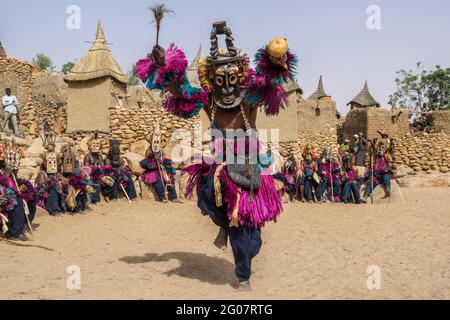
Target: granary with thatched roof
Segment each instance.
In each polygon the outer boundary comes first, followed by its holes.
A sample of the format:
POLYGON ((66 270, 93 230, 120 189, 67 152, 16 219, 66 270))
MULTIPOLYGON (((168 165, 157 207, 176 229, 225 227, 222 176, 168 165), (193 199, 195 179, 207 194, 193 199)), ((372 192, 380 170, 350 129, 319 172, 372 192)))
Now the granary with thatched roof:
POLYGON ((409 133, 409 112, 400 112, 396 109, 390 110, 381 107, 371 94, 369 90, 367 80, 362 90, 352 101, 348 103, 351 109, 346 116, 341 128, 340 141, 347 139, 351 140, 356 135, 361 133, 367 138, 371 139, 379 137, 379 132, 383 132, 388 134, 394 138, 401 138, 405 136, 409 133))
POLYGON ((64 80, 68 83, 67 102, 67 133, 99 130, 105 132, 110 132, 109 119, 109 108, 112 106, 122 105, 127 95, 127 87, 128 79, 123 72, 117 62, 112 55, 105 37, 101 22, 99 21, 97 29, 96 38, 87 54, 83 58, 78 61, 64 80))
POLYGON ((331 100, 331 96, 327 95, 325 92, 323 84, 323 78, 321 74, 319 81, 318 87, 314 93, 307 99, 309 100, 313 100, 317 102, 322 101, 329 101, 331 100))
POLYGON ((364 87, 358 95, 350 101, 347 105, 350 105, 352 111, 355 108, 364 108, 375 107, 379 108, 380 104, 374 99, 369 90, 367 81, 365 81, 364 87))

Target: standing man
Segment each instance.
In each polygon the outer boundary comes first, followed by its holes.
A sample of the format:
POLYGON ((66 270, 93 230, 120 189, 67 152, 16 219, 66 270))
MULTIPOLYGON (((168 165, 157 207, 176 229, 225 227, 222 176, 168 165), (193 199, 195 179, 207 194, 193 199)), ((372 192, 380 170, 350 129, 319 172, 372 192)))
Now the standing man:
POLYGON ((8 88, 4 91, 6 95, 2 97, 2 103, 4 110, 4 117, 3 130, 1 130, 6 132, 8 136, 10 135, 9 120, 13 121, 12 122, 15 136, 23 138, 23 136, 20 132, 18 126, 17 114, 19 113, 17 108, 18 104, 17 97, 11 94, 11 90, 12 89, 8 88))

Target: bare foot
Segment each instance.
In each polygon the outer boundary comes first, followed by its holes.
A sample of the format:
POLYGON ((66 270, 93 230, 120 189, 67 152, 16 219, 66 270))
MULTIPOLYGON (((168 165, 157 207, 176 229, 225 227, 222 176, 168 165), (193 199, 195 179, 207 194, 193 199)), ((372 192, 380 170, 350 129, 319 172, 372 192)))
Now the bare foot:
POLYGON ((220 228, 219 232, 214 242, 214 245, 219 249, 224 251, 227 249, 228 239, 228 235, 226 231, 222 228, 220 228))

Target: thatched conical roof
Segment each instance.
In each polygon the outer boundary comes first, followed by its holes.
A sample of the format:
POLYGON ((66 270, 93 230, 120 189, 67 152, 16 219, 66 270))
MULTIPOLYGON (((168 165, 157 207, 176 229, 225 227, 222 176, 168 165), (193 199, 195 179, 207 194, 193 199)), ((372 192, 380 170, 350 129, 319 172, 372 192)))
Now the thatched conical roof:
POLYGON ((6 52, 2 45, 1 40, 0 42, 0 57, 7 57, 6 52))
POLYGON ((380 107, 380 105, 373 97, 369 92, 367 80, 366 79, 364 87, 358 95, 351 101, 346 105, 357 104, 363 107, 374 107, 372 106, 380 107))
POLYGON ((106 41, 103 29, 100 20, 97 29, 96 38, 89 51, 72 69, 70 73, 65 77, 65 81, 85 81, 105 77, 111 77, 122 83, 128 83, 128 79, 124 74, 116 60, 114 59, 106 41))
POLYGON ((201 86, 198 74, 198 70, 199 62, 201 58, 201 54, 202 50, 201 45, 194 59, 188 67, 186 71, 187 79, 188 77, 189 82, 193 87, 200 88, 201 86))
POLYGON ((313 100, 317 101, 322 98, 327 97, 331 97, 325 92, 323 84, 323 79, 322 74, 319 79, 319 81, 318 86, 316 90, 308 99, 309 100, 313 100))
POLYGON ((314 93, 307 99, 317 101, 325 97, 331 97, 325 93, 323 83, 323 78, 321 74, 319 81, 318 87, 314 93))

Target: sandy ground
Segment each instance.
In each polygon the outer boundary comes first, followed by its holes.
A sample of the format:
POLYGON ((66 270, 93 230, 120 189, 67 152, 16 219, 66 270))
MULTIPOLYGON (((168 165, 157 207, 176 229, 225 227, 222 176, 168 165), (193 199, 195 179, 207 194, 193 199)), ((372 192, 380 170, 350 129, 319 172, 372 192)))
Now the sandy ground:
POLYGON ((254 260, 253 291, 248 293, 235 291, 236 284, 231 250, 221 252, 212 245, 217 229, 208 218, 201 216, 193 203, 160 205, 149 200, 142 200, 132 204, 122 200, 114 204, 106 204, 85 215, 67 216, 61 218, 39 217, 37 222, 41 224, 30 247, 19 247, 0 242, 0 299, 7 299, 371 299, 450 299, 450 206, 449 189, 430 188, 426 189, 402 189, 406 203, 368 205, 364 206, 287 204, 279 222, 268 226, 263 233, 264 244, 261 254, 254 260), (78 265, 81 271, 81 290, 70 290, 66 288, 67 266, 78 265), (377 265, 381 272, 381 289, 369 290, 366 284, 368 276, 367 267, 377 265))

